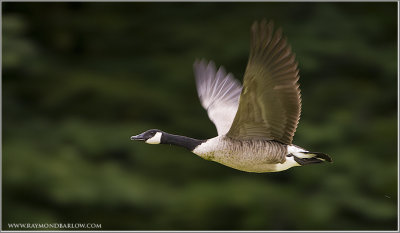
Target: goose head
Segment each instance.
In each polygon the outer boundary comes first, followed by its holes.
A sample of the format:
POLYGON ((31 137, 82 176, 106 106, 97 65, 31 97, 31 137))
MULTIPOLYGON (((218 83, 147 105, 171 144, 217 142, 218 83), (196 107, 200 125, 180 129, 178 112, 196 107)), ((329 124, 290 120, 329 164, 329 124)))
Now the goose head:
POLYGON ((150 129, 138 135, 134 136, 131 137, 131 140, 142 141, 149 144, 160 144, 161 142, 161 137, 163 136, 164 132, 160 130, 156 129, 150 129))

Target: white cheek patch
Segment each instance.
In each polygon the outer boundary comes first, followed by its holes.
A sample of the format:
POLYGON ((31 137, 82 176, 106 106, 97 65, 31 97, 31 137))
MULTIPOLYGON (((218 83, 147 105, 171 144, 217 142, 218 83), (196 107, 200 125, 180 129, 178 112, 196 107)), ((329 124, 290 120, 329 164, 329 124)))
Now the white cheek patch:
POLYGON ((161 132, 157 132, 154 136, 146 140, 145 142, 149 144, 160 144, 161 142, 161 138, 162 134, 161 132))

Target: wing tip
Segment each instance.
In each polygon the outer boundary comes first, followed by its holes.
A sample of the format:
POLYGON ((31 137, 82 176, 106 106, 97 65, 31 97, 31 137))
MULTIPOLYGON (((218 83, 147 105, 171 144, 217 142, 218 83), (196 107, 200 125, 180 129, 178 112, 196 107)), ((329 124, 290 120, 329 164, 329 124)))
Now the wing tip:
POLYGON ((273 31, 275 24, 274 20, 268 20, 265 18, 261 19, 263 20, 255 20, 252 25, 251 27, 251 31, 254 33, 256 33, 262 31, 273 31))

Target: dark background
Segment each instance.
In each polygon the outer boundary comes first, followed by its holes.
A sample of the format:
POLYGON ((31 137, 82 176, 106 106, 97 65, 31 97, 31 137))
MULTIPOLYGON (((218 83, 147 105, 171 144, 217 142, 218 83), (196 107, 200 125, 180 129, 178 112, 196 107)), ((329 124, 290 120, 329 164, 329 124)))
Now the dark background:
POLYGON ((99 223, 104 230, 350 230, 397 230, 397 3, 108 3, 6 3, 2 4, 3 13, 2 140, 2 203, 3 229, 9 229, 7 223, 99 223), (212 59, 242 80, 248 56, 251 22, 264 18, 274 20, 283 30, 298 58, 303 102, 302 117, 293 142, 312 151, 324 151, 334 159, 334 163, 293 168, 279 173, 252 174, 239 171, 199 158, 183 149, 164 145, 155 146, 129 141, 130 136, 151 128, 202 139, 216 137, 216 130, 199 103, 191 67, 196 58, 212 59))

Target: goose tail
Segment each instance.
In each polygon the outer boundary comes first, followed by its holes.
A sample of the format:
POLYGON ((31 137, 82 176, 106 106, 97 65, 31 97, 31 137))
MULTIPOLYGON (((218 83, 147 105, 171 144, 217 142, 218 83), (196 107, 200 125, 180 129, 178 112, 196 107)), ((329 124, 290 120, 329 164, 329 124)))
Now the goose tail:
POLYGON ((326 154, 319 152, 310 152, 306 151, 308 152, 299 152, 293 155, 294 156, 294 160, 301 166, 310 164, 326 162, 332 162, 332 161, 331 157, 326 154))
POLYGON ((295 162, 302 166, 303 165, 326 162, 332 162, 332 161, 331 157, 324 153, 318 152, 311 152, 303 149, 303 148, 293 145, 289 145, 288 148, 288 153, 294 157, 295 162))

